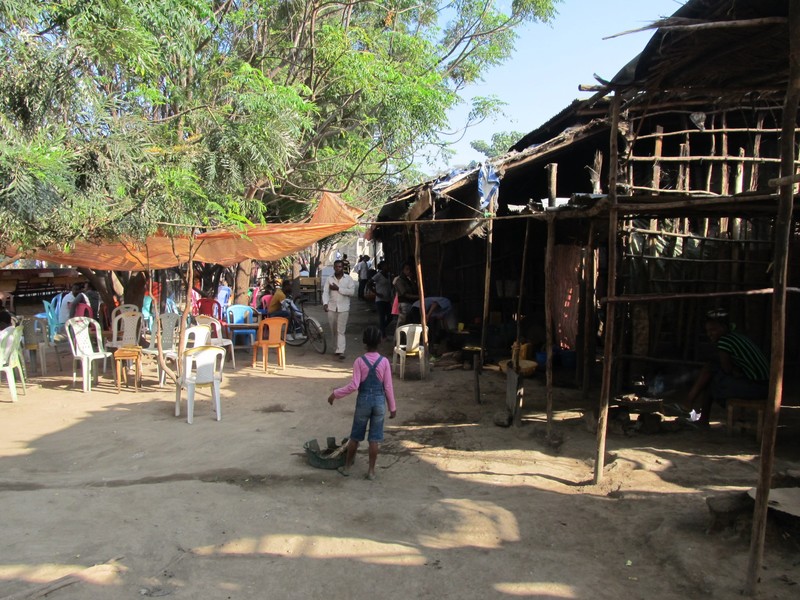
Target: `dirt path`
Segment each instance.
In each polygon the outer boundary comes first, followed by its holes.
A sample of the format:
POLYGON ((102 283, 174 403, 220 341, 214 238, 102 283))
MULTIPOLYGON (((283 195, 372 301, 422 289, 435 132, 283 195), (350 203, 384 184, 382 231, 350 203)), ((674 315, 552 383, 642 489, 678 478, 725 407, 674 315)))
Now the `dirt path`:
MULTIPOLYGON (((153 367, 146 368, 144 390, 117 393, 108 375, 91 395, 72 388, 67 360, 61 373, 53 363, 49 377, 33 378, 28 393, 16 404, 0 402, 0 509, 4 515, 0 567, 0 598, 20 597, 51 584, 49 598, 74 599, 160 597, 218 599, 347 597, 420 598, 734 598, 741 588, 748 550, 746 524, 708 534, 707 495, 746 489, 756 481, 756 442, 747 437, 727 438, 721 430, 610 438, 607 475, 602 485, 590 486, 594 435, 586 429, 575 392, 557 390, 557 428, 564 441, 556 450, 542 442, 543 386, 534 378, 525 386, 530 410, 521 429, 495 427, 492 416, 504 403, 505 378, 492 372, 481 377, 484 404, 474 404, 472 372, 435 370, 430 379, 396 379, 399 417, 388 425, 376 482, 365 481, 366 457, 360 454, 351 478, 307 466, 301 445, 309 439, 348 435, 354 397, 330 407, 324 401, 332 387, 344 384, 352 366, 304 347, 287 349, 287 370, 264 374, 249 367, 249 354, 237 354, 238 370, 224 379, 221 423, 213 420, 207 395, 200 393, 193 426, 174 416, 174 389, 158 390, 153 367)), ((797 598, 800 575, 797 538, 771 530, 760 591, 763 598, 797 598)), ((355 313, 348 338, 350 357, 359 351, 360 326, 372 313, 355 313)), ((798 468, 797 447, 779 453, 778 469, 798 468)))

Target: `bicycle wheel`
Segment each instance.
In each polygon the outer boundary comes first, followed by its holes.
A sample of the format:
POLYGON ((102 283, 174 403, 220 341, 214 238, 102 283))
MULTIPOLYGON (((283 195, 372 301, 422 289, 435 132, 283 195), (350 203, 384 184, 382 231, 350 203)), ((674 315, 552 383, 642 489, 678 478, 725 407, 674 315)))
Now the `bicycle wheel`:
POLYGON ((289 320, 289 330, 286 337, 286 344, 292 346, 300 346, 306 343, 307 339, 305 331, 293 333, 293 329, 297 329, 304 325, 302 321, 301 313, 291 310, 291 316, 289 320))
POLYGON ((311 343, 315 350, 321 354, 324 354, 326 350, 326 341, 324 333, 320 325, 314 320, 308 317, 305 321, 305 325, 307 338, 311 343))

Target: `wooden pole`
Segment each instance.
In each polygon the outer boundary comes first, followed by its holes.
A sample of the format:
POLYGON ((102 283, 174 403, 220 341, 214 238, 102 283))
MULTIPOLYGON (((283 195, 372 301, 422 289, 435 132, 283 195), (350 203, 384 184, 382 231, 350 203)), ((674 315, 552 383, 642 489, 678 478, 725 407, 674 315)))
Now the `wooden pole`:
POLYGON ((519 356, 521 352, 522 309, 527 262, 531 219, 527 219, 526 225, 522 256, 517 309, 516 315, 517 321, 516 341, 518 349, 515 357, 514 366, 515 371, 519 371, 519 356))
POLYGON ((516 341, 517 351, 515 355, 513 367, 515 374, 516 391, 514 408, 512 418, 514 425, 518 427, 521 425, 521 419, 524 396, 524 387, 522 384, 522 378, 519 372, 519 365, 521 350, 522 314, 522 310, 529 241, 531 219, 527 219, 523 247, 518 299, 517 310, 516 314, 517 322, 516 341))
MULTIPOLYGON (((616 246, 617 222, 617 192, 618 150, 618 130, 620 114, 620 97, 615 94, 612 99, 609 151, 609 205, 607 292, 607 297, 614 297, 616 292, 617 252, 616 246)), ((594 484, 600 483, 603 473, 605 456, 607 421, 611 386, 615 304, 607 304, 604 331, 603 373, 597 429, 597 445, 594 472, 594 484)))
MULTIPOLYGON (((791 235, 794 185, 786 182, 780 189, 780 199, 775 228, 776 236, 774 258, 774 289, 772 308, 772 337, 769 394, 764 417, 761 446, 761 457, 745 589, 745 593, 751 596, 755 595, 763 558, 770 488, 773 467, 778 418, 782 399, 782 388, 784 364, 787 272, 789 248, 791 235)), ((795 128, 800 97, 800 0, 791 0, 789 8, 789 37, 790 43, 789 76, 782 118, 781 151, 781 177, 794 175, 795 128)))
POLYGON ((583 365, 583 377, 582 386, 584 398, 588 397, 589 390, 595 362, 596 312, 594 296, 595 296, 594 221, 591 221, 589 228, 587 252, 585 264, 584 297, 585 304, 584 313, 583 365))
POLYGON ((548 204, 550 208, 555 208, 556 206, 557 175, 558 165, 557 163, 549 163, 544 166, 548 173, 548 204))
POLYGON ((664 130, 663 126, 659 125, 655 128, 656 134, 654 145, 652 177, 651 186, 655 193, 660 190, 661 176, 661 167, 659 161, 662 155, 663 145, 663 134, 664 130))
MULTIPOLYGON (((484 363, 487 342, 490 303, 491 281, 492 254, 493 224, 493 218, 490 218, 487 223, 486 261, 485 270, 484 301, 482 330, 481 341, 480 362, 479 366, 481 369, 484 363)), ((490 196, 490 203, 487 210, 491 217, 494 217, 494 210, 493 201, 490 196)))
POLYGON ((426 357, 430 350, 428 342, 427 321, 427 317, 425 305, 425 298, 422 274, 421 255, 420 228, 419 224, 415 224, 415 263, 419 294, 421 322, 423 327, 423 342, 426 352, 426 357))
POLYGON ((546 431, 547 439, 551 438, 552 433, 553 411, 553 346, 554 342, 552 304, 554 300, 553 295, 553 268, 555 237, 555 220, 553 215, 548 215, 547 226, 547 239, 545 261, 545 307, 546 329, 546 353, 547 357, 546 370, 546 416, 547 422, 546 431))

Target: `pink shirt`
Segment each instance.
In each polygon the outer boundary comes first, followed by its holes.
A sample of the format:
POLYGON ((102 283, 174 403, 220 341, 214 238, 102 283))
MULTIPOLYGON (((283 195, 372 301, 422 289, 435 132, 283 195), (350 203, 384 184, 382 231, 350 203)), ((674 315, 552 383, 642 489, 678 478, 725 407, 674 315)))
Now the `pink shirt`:
MULTIPOLYGON (((369 369, 360 356, 355 361, 353 367, 353 377, 350 383, 345 386, 334 390, 333 394, 336 399, 344 397, 358 390, 359 386, 368 377, 369 369)), ((390 361, 384 357, 376 368, 376 375, 383 385, 388 407, 390 411, 396 411, 395 399, 394 397, 390 361)), ((370 364, 374 364, 377 359, 382 356, 377 352, 369 352, 364 355, 370 364)))

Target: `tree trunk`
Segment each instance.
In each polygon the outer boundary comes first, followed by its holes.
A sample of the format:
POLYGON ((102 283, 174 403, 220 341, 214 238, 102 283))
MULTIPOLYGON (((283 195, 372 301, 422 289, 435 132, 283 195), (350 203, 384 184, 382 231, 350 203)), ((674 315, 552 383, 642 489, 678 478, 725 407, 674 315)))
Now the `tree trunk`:
POLYGON ((248 305, 250 300, 248 293, 250 286, 251 273, 253 260, 248 259, 239 263, 236 268, 236 272, 234 290, 234 303, 248 305))

